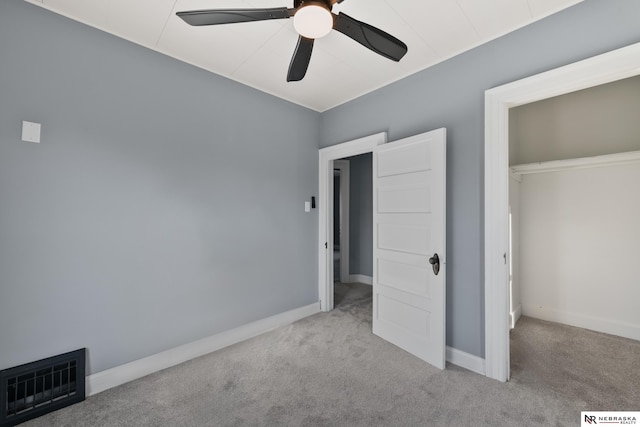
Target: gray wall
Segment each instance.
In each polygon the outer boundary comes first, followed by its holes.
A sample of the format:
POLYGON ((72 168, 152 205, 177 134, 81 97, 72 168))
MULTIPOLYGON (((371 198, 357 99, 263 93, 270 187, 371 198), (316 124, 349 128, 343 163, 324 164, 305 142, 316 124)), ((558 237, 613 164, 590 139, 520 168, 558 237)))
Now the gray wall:
POLYGON ((350 225, 349 233, 350 253, 349 266, 350 274, 358 274, 372 277, 373 273, 373 200, 372 177, 372 157, 371 153, 346 158, 350 161, 350 225))
POLYGON ((323 147, 387 130, 390 141, 442 127, 447 129, 447 345, 478 356, 484 356, 483 201, 484 91, 491 88, 640 41, 640 27, 638 21, 640 2, 636 0, 587 0, 578 5, 369 94, 322 114, 321 143, 323 147))
POLYGON ((509 120, 509 144, 510 164, 514 165, 601 155, 640 150, 640 76, 625 79, 510 109, 509 120))
POLYGON ((319 114, 174 60, 18 0, 2 0, 0 10, 0 369, 85 346, 89 348, 89 369, 93 373, 294 308, 317 302, 317 210, 304 214, 304 202, 317 193, 319 114), (42 122, 42 144, 20 142, 21 120, 42 122))
POLYGON ((283 311, 317 301, 317 211, 305 215, 302 202, 317 193, 317 148, 385 130, 393 140, 444 126, 448 131, 448 217, 447 344, 480 357, 484 354, 483 298, 483 196, 484 90, 639 41, 640 2, 636 0, 588 0, 572 8, 329 111, 317 114, 84 26, 18 0, 0 1, 0 326, 0 369, 82 346, 89 346, 89 372, 96 372, 283 311), (39 145, 20 142, 20 123, 24 119, 43 123, 43 142, 39 145))

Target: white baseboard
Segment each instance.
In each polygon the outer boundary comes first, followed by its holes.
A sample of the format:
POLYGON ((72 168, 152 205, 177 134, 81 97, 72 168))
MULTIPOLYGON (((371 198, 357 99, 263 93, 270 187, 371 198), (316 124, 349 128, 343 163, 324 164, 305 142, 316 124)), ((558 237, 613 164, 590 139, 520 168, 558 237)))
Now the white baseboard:
POLYGON ((446 348, 446 361, 479 374, 485 375, 485 359, 462 351, 448 346, 446 348))
POLYGON ((356 283, 354 282, 370 285, 372 285, 374 279, 370 276, 368 276, 360 274, 356 274, 354 275, 349 275, 349 283, 356 283))
POLYGON ((640 340, 640 325, 593 317, 577 313, 573 313, 540 307, 536 305, 523 304, 522 309, 523 315, 543 320, 565 324, 595 331, 623 337, 636 340, 640 340))
POLYGON ((522 306, 520 303, 517 308, 513 311, 510 314, 510 329, 513 329, 520 318, 522 314, 522 306))
POLYGON ((91 375, 86 378, 86 395, 90 396, 161 370, 171 367, 253 337, 320 312, 320 306, 318 302, 260 320, 171 349, 91 375))

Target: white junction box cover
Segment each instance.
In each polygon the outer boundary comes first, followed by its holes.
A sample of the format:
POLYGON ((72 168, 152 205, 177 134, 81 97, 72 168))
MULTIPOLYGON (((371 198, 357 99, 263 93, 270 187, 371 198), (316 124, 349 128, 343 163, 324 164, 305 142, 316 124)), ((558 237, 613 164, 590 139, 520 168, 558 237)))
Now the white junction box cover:
POLYGON ((40 123, 36 123, 27 121, 23 121, 22 128, 22 141, 29 142, 40 143, 41 125, 40 123))

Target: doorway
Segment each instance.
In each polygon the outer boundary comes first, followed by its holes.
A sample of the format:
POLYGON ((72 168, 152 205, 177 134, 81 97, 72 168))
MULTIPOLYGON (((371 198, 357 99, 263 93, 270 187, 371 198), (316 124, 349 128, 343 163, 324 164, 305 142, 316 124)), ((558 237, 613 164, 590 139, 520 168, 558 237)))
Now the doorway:
POLYGON ((638 75, 640 71, 640 42, 633 45, 534 76, 486 91, 485 99, 485 253, 485 363, 487 376, 502 381, 508 381, 510 369, 509 340, 509 270, 508 266, 509 242, 509 132, 508 128, 510 108, 638 75))
POLYGON ((640 275, 640 266, 634 261, 640 253, 640 225, 636 219, 640 208, 640 194, 636 191, 640 178, 640 124, 637 120, 637 113, 640 109, 640 75, 606 84, 513 108, 510 112, 510 165, 509 200, 511 224, 510 272, 512 328, 520 315, 569 325, 633 339, 640 340, 640 316, 632 303, 640 298, 637 280, 640 275), (616 304, 602 304, 606 300, 616 304))
POLYGON ((350 287, 345 285, 359 283, 364 285, 373 286, 373 199, 373 158, 372 153, 365 153, 334 161, 334 204, 333 208, 334 264, 334 304, 339 304, 338 296, 343 297, 350 287))
POLYGON ((344 155, 351 156, 373 152, 372 174, 373 237, 372 241, 373 305, 372 330, 374 334, 441 369, 445 366, 445 325, 446 229, 446 128, 440 128, 379 146, 387 138, 384 134, 365 138, 320 150, 320 211, 319 234, 321 247, 319 254, 319 290, 322 310, 329 311, 334 307, 333 255, 334 237, 333 228, 333 164, 344 155))
MULTIPOLYGON (((333 252, 334 244, 334 195, 333 176, 336 162, 348 157, 373 152, 376 147, 387 142, 387 134, 383 132, 319 150, 319 240, 320 246, 318 263, 319 291, 319 298, 322 311, 331 311, 334 307, 334 285, 335 269, 333 252)), ((341 244, 341 252, 348 252, 341 244)))

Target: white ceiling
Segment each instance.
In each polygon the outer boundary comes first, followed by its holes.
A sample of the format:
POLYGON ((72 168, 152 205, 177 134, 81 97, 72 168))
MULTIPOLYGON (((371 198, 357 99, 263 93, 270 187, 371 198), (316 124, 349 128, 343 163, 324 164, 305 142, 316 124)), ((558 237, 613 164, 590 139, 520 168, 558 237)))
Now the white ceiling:
POLYGON ((191 64, 317 111, 324 111, 426 68, 577 3, 583 0, 346 0, 332 9, 336 13, 340 11, 392 34, 408 45, 408 54, 398 63, 383 58, 336 31, 316 41, 310 65, 305 78, 299 82, 286 82, 287 70, 298 39, 290 19, 200 27, 192 27, 176 16, 176 12, 199 9, 293 7, 293 0, 25 0, 55 12, 191 64))

